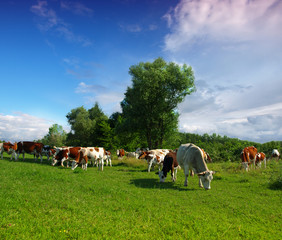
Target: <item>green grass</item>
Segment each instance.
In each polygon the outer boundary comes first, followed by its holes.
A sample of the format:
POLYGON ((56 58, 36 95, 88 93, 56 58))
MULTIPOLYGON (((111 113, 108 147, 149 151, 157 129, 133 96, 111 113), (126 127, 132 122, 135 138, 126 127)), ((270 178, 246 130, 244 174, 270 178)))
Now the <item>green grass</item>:
POLYGON ((178 172, 178 178, 176 182, 172 183, 169 176, 166 182, 162 184, 158 182, 158 176, 153 172, 148 173, 146 164, 134 159, 119 161, 113 161, 113 167, 104 167, 104 173, 93 167, 89 167, 86 172, 78 168, 74 171, 70 169, 58 167, 53 167, 45 160, 42 164, 35 162, 31 156, 25 161, 10 161, 8 156, 4 154, 4 159, 0 161, 0 239, 171 239, 282 239, 281 230, 281 163, 273 162, 265 169, 253 170, 247 173, 241 170, 239 163, 219 163, 209 164, 210 169, 217 171, 211 184, 212 188, 209 192, 199 188, 197 177, 188 177, 188 187, 184 187, 184 175, 182 170, 178 172))

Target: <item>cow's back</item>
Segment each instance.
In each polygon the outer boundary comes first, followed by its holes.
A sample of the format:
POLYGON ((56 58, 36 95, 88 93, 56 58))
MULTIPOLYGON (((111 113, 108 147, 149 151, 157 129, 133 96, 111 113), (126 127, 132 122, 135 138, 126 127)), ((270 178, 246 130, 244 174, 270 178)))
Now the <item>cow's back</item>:
POLYGON ((190 149, 196 147, 195 145, 191 143, 186 143, 188 144, 182 144, 179 148, 177 152, 177 160, 178 164, 182 167, 185 166, 183 165, 188 163, 185 163, 185 158, 186 160, 185 156, 188 154, 190 154, 190 149))
POLYGON ((185 167, 183 166, 187 166, 191 169, 198 170, 195 172, 200 172, 208 170, 207 166, 205 163, 203 154, 200 148, 197 146, 191 143, 186 143, 188 144, 182 144, 179 148, 177 152, 177 161, 179 165, 183 168, 185 167))

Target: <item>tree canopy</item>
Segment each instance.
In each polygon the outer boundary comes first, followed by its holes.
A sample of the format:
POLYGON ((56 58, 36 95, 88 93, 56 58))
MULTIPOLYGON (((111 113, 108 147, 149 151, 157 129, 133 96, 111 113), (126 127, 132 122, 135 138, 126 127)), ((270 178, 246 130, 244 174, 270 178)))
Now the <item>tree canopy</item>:
POLYGON ((124 99, 121 104, 123 113, 127 123, 129 130, 137 132, 146 137, 148 147, 153 148, 162 147, 164 139, 177 130, 179 114, 177 112, 177 105, 184 100, 185 96, 195 91, 194 78, 193 70, 185 64, 182 66, 176 64, 172 62, 167 63, 161 57, 152 62, 142 62, 136 65, 131 66, 129 72, 132 78, 132 86, 127 88, 124 99))

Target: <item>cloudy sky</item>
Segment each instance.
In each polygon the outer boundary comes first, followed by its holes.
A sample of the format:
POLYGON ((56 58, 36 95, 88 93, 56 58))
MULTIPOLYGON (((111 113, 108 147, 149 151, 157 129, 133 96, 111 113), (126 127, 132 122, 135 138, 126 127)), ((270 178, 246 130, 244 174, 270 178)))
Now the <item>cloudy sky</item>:
POLYGON ((120 109, 120 104, 131 81, 128 71, 132 65, 162 57, 167 61, 171 61, 192 66, 195 74, 197 91, 185 99, 179 106, 181 131, 201 134, 206 133, 210 134, 214 133, 262 143, 273 140, 282 140, 282 0, 116 0, 95 1, 57 0, 8 0, 0 2, 0 69, 1 91, 0 116, 0 140, 14 141, 39 139, 46 135, 50 126, 56 123, 69 130, 66 115, 74 108, 82 106, 89 110, 96 101, 108 116, 120 109))

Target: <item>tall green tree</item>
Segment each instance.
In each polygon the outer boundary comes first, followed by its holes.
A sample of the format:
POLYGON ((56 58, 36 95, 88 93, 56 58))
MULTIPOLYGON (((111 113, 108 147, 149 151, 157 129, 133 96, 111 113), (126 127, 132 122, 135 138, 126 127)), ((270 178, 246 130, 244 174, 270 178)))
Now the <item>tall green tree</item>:
POLYGON ((82 106, 75 109, 73 109, 66 115, 69 125, 70 123, 71 128, 71 132, 67 135, 68 145, 79 146, 88 146, 91 141, 91 136, 93 125, 93 123, 89 116, 89 112, 82 106))
POLYGON ((128 128, 139 133, 145 137, 149 148, 153 148, 162 147, 164 139, 174 132, 177 132, 178 120, 177 105, 184 100, 185 96, 195 91, 194 78, 193 70, 185 64, 182 66, 176 64, 172 62, 167 63, 164 59, 159 58, 152 62, 142 62, 136 65, 130 66, 129 73, 132 78, 132 87, 128 87, 124 99, 121 103, 123 112, 128 128))
POLYGON ((62 146, 66 144, 66 140, 67 136, 66 132, 64 131, 62 126, 57 124, 53 124, 49 129, 49 130, 48 134, 44 136, 44 137, 41 141, 44 145, 57 146, 62 146))

